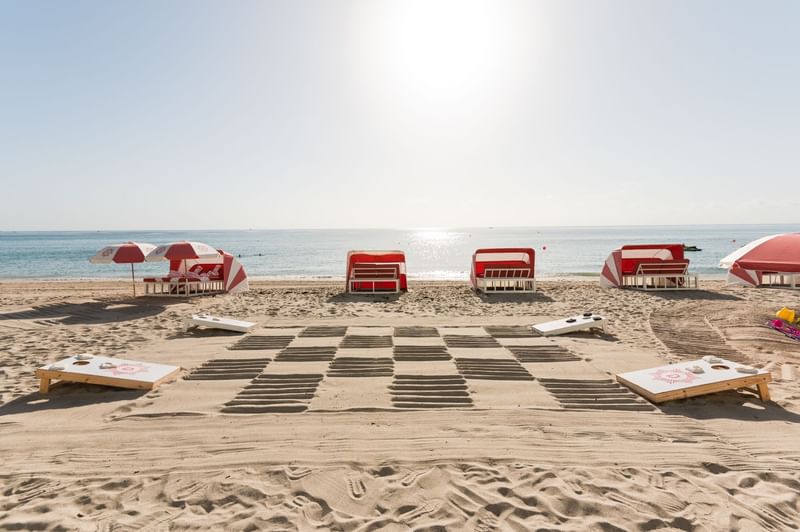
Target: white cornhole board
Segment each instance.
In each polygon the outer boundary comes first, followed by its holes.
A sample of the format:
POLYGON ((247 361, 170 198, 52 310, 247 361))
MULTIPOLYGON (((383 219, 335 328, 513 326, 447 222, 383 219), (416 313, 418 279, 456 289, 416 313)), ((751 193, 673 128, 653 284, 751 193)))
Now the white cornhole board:
POLYGON ((187 319, 184 325, 184 331, 188 330, 188 328, 201 326, 203 327, 214 328, 232 331, 246 333, 256 326, 256 323, 226 318, 221 318, 204 314, 199 314, 187 319))
POLYGON ((581 315, 534 325, 533 329, 544 336, 560 335, 572 332, 589 330, 598 328, 605 332, 606 318, 595 314, 590 314, 589 316, 581 315))
POLYGON ((177 377, 181 367, 85 354, 81 354, 64 359, 58 362, 40 367, 36 371, 36 375, 40 380, 40 393, 48 393, 51 380, 57 380, 104 385, 117 387, 150 390, 177 377))
POLYGON ((654 403, 713 393, 725 390, 756 386, 760 397, 764 401, 769 401, 769 393, 767 383, 771 381, 771 373, 726 360, 712 357, 707 357, 703 359, 679 363, 619 374, 616 377, 617 381, 654 403), (692 372, 691 368, 703 369, 701 373, 692 372), (746 369, 750 372, 741 372, 738 368, 746 369))

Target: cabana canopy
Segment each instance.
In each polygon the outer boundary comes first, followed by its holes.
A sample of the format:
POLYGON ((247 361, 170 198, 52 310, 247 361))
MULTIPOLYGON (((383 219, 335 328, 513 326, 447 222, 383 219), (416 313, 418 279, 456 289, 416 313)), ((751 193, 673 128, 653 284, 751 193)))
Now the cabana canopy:
POLYGON ((350 250, 347 255, 347 292, 394 292, 407 290, 407 281, 405 255, 403 251, 394 250, 385 251, 350 250))
POLYGON ((609 288, 613 287, 632 286, 646 282, 645 277, 649 279, 658 278, 673 281, 677 288, 679 284, 679 277, 686 277, 689 261, 684 256, 684 249, 683 244, 636 244, 634 245, 624 245, 610 254, 605 262, 601 273, 600 282, 602 286, 609 288), (626 282, 626 278, 631 279, 641 278, 641 283, 636 282, 630 283, 626 282))
POLYGON ((720 267, 728 268, 728 282, 752 286, 758 286, 764 284, 790 284, 794 287, 800 277, 800 233, 787 233, 767 236, 752 242, 740 248, 724 258, 720 262, 720 267))

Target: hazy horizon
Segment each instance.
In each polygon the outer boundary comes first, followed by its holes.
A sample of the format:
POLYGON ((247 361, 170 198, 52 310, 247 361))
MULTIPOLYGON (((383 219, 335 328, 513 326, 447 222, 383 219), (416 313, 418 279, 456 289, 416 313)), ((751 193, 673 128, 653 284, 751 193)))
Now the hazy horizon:
POLYGON ((46 4, 16 1, 0 3, 0 184, 0 230, 115 230, 272 228, 277 229, 424 227, 551 227, 778 224, 800 208, 800 199, 788 192, 800 177, 800 70, 798 66, 800 2, 774 0, 763 2, 707 0, 694 2, 615 0, 602 3, 566 1, 244 1, 229 5, 206 1, 145 2, 82 1, 46 4))
POLYGON ((508 226, 499 225, 495 226, 436 226, 414 227, 296 227, 274 228, 265 227, 243 228, 220 228, 210 227, 188 228, 122 228, 100 229, 38 229, 34 230, 16 229, 0 229, 0 233, 108 233, 125 232, 129 233, 142 232, 180 232, 184 231, 199 232, 205 231, 214 232, 276 231, 393 231, 397 230, 408 231, 448 231, 478 229, 496 229, 500 230, 511 229, 573 229, 634 228, 638 229, 657 228, 702 228, 725 227, 789 227, 798 226, 797 222, 779 222, 775 223, 754 223, 750 224, 734 223, 686 224, 628 224, 606 225, 530 225, 508 226))

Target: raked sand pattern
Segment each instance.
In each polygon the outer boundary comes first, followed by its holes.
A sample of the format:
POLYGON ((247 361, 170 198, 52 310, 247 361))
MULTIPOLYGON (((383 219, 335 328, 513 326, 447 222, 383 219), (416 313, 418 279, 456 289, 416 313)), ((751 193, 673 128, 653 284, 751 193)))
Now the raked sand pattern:
POLYGON ((262 282, 247 294, 188 300, 129 299, 125 283, 3 283, 0 293, 0 451, 0 529, 74 530, 539 530, 791 530, 800 527, 800 375, 795 376, 800 347, 762 325, 777 307, 800 305, 798 294, 784 290, 746 290, 709 282, 703 292, 660 294, 598 289, 592 281, 545 281, 533 297, 478 297, 462 283, 416 283, 408 294, 374 299, 344 295, 339 284, 262 282), (749 391, 730 392, 654 406, 614 383, 613 374, 712 353, 773 370, 772 403, 763 404, 749 391), (80 351, 181 365, 181 379, 148 393, 72 384, 54 387, 48 397, 37 394, 34 367, 80 351), (589 309, 611 318, 609 333, 543 338, 528 334, 525 325, 589 309), (199 310, 258 322, 252 334, 181 330, 183 317, 199 310))

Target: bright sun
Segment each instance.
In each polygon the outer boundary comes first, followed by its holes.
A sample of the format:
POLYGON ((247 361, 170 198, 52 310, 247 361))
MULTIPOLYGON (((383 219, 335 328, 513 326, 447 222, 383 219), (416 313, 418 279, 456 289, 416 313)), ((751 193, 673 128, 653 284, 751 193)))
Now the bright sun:
POLYGON ((356 24, 358 53, 365 69, 374 82, 390 86, 391 91, 437 99, 438 97, 457 98, 459 94, 468 95, 485 89, 499 78, 507 75, 514 58, 515 29, 520 30, 519 21, 514 20, 514 10, 503 8, 501 3, 467 0, 460 1, 411 0, 400 2, 366 2, 361 4, 355 20, 356 24))

